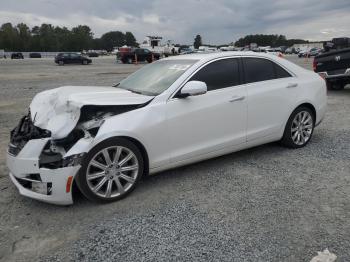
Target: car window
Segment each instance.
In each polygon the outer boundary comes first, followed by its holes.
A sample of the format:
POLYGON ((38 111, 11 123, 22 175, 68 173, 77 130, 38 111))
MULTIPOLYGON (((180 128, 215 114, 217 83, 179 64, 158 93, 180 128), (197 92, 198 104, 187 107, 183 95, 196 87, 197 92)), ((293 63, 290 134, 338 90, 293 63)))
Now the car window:
POLYGON ((62 56, 66 58, 69 57, 69 54, 63 54, 62 56))
POLYGON ((71 54, 71 56, 70 54, 71 58, 78 58, 80 56, 77 54, 71 54))
POLYGON ((201 69, 188 81, 195 80, 205 82, 207 85, 208 91, 239 85, 240 84, 239 75, 239 64, 238 59, 234 58, 224 59, 212 62, 201 69))
POLYGON ((291 75, 284 69, 280 66, 275 63, 273 63, 275 67, 276 78, 282 78, 291 77, 291 75))
POLYGON ((275 79, 275 75, 274 64, 270 61, 266 59, 256 58, 243 58, 244 70, 245 82, 248 83, 263 81, 274 79, 275 79))

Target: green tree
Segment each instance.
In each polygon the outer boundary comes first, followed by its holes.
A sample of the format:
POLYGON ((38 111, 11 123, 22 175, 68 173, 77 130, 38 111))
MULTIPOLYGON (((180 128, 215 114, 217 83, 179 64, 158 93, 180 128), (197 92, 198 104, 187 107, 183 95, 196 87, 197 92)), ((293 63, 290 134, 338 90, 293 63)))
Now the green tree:
POLYGON ((57 50, 58 47, 55 33, 54 32, 54 27, 50 24, 42 24, 39 29, 40 41, 40 46, 42 51, 46 51, 46 52, 50 51, 54 51, 57 50))
POLYGON ((127 46, 136 47, 138 46, 138 42, 137 44, 136 39, 134 36, 131 32, 126 32, 125 35, 125 43, 127 46))
POLYGON ((58 49, 54 51, 70 51, 70 47, 71 31, 66 27, 55 27, 54 31, 55 37, 57 44, 56 43, 57 48, 58 49))
POLYGON ((269 35, 258 34, 254 35, 248 35, 242 38, 241 38, 237 41, 235 43, 236 46, 243 47, 252 43, 256 43, 260 46, 269 46, 273 47, 286 46, 291 46, 295 43, 305 43, 308 41, 297 39, 295 39, 287 40, 285 36, 283 35, 269 35))
POLYGON ((29 51, 31 35, 31 32, 29 28, 26 24, 22 23, 21 23, 17 25, 16 28, 18 32, 18 50, 25 51, 29 51))
POLYGON ((71 46, 73 49, 77 51, 86 50, 90 49, 92 44, 93 34, 89 26, 84 25, 80 25, 71 29, 71 46))
POLYGON ((9 51, 13 51, 18 50, 19 46, 19 38, 17 29, 13 27, 11 23, 6 23, 2 25, 0 29, 0 48, 9 51))
POLYGON ((195 39, 194 40, 194 48, 197 49, 201 46, 202 46, 202 39, 200 35, 196 35, 195 39))
POLYGON ((113 49, 113 47, 120 47, 126 44, 125 36, 122 32, 118 31, 113 31, 103 34, 100 40, 101 40, 101 45, 102 49, 104 49, 108 51, 112 51, 113 49))

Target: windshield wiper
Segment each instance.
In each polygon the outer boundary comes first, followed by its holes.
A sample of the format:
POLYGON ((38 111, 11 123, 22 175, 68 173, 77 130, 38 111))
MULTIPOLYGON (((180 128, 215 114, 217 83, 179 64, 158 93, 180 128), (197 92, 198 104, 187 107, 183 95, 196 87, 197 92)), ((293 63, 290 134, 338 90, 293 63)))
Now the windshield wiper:
POLYGON ((126 89, 129 91, 134 93, 143 95, 143 93, 139 91, 137 91, 130 89, 126 89))

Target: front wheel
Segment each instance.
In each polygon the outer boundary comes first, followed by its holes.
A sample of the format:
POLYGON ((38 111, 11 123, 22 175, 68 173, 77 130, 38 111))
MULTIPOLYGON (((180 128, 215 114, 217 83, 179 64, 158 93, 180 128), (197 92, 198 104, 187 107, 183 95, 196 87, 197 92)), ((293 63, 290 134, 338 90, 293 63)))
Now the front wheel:
POLYGON ((305 146, 310 140, 312 136, 314 128, 315 121, 315 117, 313 112, 309 108, 301 106, 295 109, 289 118, 287 123, 285 129, 283 136, 281 140, 281 144, 287 147, 292 148, 300 148, 305 146))
POLYGON ((143 173, 143 159, 139 149, 131 142, 123 138, 112 138, 102 142, 93 148, 84 158, 81 169, 76 178, 77 185, 83 194, 89 199, 96 202, 110 202, 118 200, 128 195, 135 187, 143 173))
POLYGON ((88 61, 87 60, 83 60, 82 63, 83 65, 87 65, 88 63, 88 61))

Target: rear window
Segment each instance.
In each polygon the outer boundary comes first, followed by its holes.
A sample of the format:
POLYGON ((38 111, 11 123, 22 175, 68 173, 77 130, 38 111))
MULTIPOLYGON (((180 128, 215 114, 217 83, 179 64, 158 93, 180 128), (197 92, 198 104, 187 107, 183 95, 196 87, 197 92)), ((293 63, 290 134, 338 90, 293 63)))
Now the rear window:
POLYGON ((261 58, 243 58, 244 70, 245 81, 246 83, 250 83, 270 80, 288 77, 292 76, 284 69, 275 63, 269 60, 261 58))
POLYGON ((284 69, 280 66, 274 63, 276 75, 276 78, 282 78, 291 77, 291 75, 284 69))

